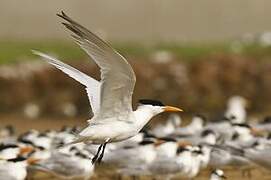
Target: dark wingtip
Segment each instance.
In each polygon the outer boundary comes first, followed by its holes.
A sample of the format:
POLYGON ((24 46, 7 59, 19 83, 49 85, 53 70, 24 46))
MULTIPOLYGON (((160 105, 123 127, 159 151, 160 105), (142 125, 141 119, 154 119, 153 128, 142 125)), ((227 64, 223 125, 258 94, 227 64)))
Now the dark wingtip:
POLYGON ((62 142, 60 143, 55 146, 55 149, 60 149, 66 146, 65 145, 63 142, 62 142))
POLYGON ((61 13, 57 13, 56 15, 61 18, 65 20, 69 21, 70 18, 63 12, 65 11, 61 11, 61 13))
POLYGON ((59 17, 62 17, 63 11, 62 10, 60 15, 60 13, 55 14, 59 17))
POLYGON ((62 22, 61 24, 65 26, 66 27, 70 26, 69 25, 68 23, 62 22))
POLYGON ((61 12, 56 14, 56 15, 61 17, 62 16, 66 16, 66 15, 62 9, 61 12))

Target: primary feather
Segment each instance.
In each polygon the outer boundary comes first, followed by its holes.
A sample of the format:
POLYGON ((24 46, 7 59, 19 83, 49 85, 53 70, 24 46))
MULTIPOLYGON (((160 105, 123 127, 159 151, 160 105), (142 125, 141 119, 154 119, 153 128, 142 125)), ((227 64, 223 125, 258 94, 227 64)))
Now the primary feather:
POLYGON ((55 58, 45 54, 38 51, 32 50, 33 53, 41 57, 49 63, 68 75, 85 86, 93 113, 94 113, 94 115, 98 113, 100 106, 100 89, 101 83, 93 78, 83 73, 69 65, 66 64, 60 61, 55 58))

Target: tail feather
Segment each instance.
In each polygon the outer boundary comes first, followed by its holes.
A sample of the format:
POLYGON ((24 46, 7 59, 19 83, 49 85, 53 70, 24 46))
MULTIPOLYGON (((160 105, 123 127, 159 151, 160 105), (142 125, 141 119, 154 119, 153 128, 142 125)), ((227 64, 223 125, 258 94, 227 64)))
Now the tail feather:
POLYGON ((70 145, 71 145, 83 142, 86 140, 86 137, 78 137, 78 138, 71 142, 64 144, 62 143, 60 144, 56 147, 57 149, 69 146, 70 145))

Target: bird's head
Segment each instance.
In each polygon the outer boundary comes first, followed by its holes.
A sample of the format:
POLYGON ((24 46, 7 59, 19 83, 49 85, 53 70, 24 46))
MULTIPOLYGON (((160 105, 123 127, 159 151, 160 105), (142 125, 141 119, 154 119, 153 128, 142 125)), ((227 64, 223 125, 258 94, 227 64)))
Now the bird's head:
POLYGON ((234 106, 234 107, 236 106, 243 107, 245 108, 249 106, 249 104, 248 100, 243 97, 239 96, 232 96, 228 101, 228 106, 234 106))
POLYGON ((211 176, 214 177, 213 179, 227 179, 227 178, 222 170, 218 169, 214 169, 216 170, 213 170, 211 176), (215 178, 216 176, 218 178, 215 178))
POLYGON ((157 114, 164 112, 182 112, 183 110, 179 108, 171 106, 167 106, 165 105, 161 102, 157 100, 144 99, 140 99, 142 100, 139 100, 139 104, 138 108, 141 108, 146 109, 154 114, 154 115, 157 114))

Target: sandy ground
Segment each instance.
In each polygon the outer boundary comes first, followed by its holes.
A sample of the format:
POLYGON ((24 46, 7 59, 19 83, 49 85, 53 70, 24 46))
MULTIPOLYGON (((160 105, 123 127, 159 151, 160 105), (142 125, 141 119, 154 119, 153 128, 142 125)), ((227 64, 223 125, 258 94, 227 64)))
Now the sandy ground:
MULTIPOLYGON (((85 122, 83 118, 73 119, 50 119, 45 118, 37 120, 26 119, 22 118, 18 118, 14 115, 9 116, 1 116, 1 126, 4 126, 8 124, 11 124, 15 126, 17 132, 20 133, 24 132, 31 128, 40 130, 53 129, 60 129, 64 125, 70 126, 77 125, 84 126, 85 122)), ((236 167, 227 167, 223 169, 228 179, 233 180, 237 180, 244 179, 242 180, 251 179, 271 180, 271 172, 258 167, 253 167, 250 171, 250 178, 248 172, 243 172, 240 168, 236 167)), ((118 174, 113 172, 106 167, 100 165, 96 167, 96 172, 92 179, 99 180, 120 179, 125 180, 134 179, 131 177, 125 176, 121 176, 118 174)), ((42 172, 32 174, 31 178, 29 179, 48 180, 54 179, 53 180, 59 179, 52 176, 42 172)), ((199 174, 195 179, 200 180, 208 180, 211 170, 212 169, 206 169, 199 174)), ((155 177, 143 177, 137 177, 141 180, 150 180, 155 177)), ((172 179, 181 179, 176 177, 172 179)))
MULTIPOLYGON (((247 173, 243 174, 242 171, 237 168, 229 167, 227 167, 223 169, 228 180, 241 180, 239 179, 246 180, 252 180, 256 179, 263 180, 270 180, 271 178, 271 172, 269 172, 263 169, 259 168, 254 168, 250 171, 251 175, 249 176, 247 173)), ((96 168, 97 169, 95 174, 92 178, 92 179, 97 180, 106 180, 115 179, 128 180, 132 180, 136 177, 125 176, 122 176, 116 173, 108 172, 105 171, 109 171, 108 170, 101 166, 96 168)), ((51 179, 56 180, 60 179, 47 174, 39 172, 32 176, 31 179, 44 180, 49 180, 51 179)), ((210 169, 205 169, 207 170, 202 171, 198 176, 193 179, 197 180, 208 180, 210 175, 211 171, 210 169)), ((159 179, 165 179, 165 177, 161 177, 157 176, 158 177, 151 176, 153 177, 147 176, 139 176, 141 177, 137 177, 136 176, 137 180, 154 180, 154 178, 159 179)), ((173 180, 184 179, 186 178, 174 177, 173 180)))

